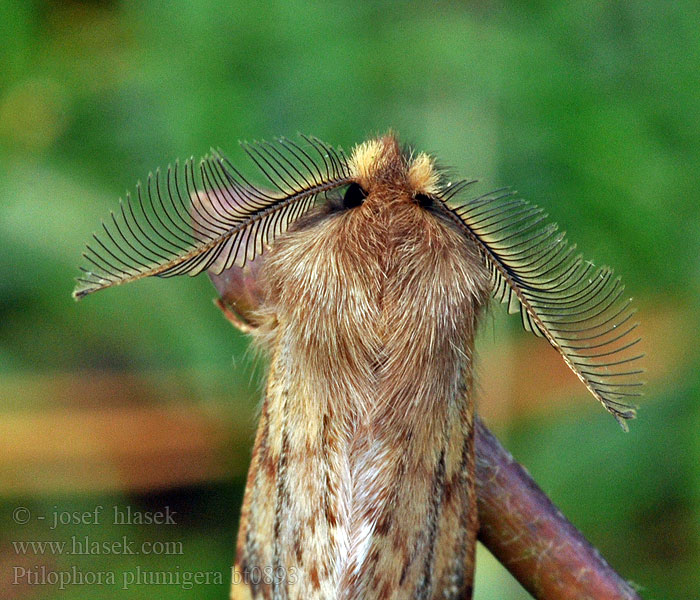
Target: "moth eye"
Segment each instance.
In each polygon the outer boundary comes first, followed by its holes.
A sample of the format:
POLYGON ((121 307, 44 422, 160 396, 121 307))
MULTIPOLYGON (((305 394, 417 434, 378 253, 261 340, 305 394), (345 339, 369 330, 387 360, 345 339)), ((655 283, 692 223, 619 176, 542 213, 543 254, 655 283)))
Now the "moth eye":
POLYGON ((361 205, 366 197, 368 195, 358 183, 351 183, 348 187, 343 198, 343 207, 348 209, 357 207, 361 205))
POLYGON ((428 207, 432 206, 433 201, 431 197, 425 194, 417 194, 415 197, 415 202, 424 208, 428 208, 428 207))

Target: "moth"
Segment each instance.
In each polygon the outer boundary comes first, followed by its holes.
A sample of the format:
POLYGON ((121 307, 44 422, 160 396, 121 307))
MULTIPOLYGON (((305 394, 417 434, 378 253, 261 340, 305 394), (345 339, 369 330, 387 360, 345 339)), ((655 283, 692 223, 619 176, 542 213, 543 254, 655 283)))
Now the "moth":
POLYGON ((113 213, 86 249, 75 298, 146 276, 167 277, 209 271, 218 283, 255 265, 256 297, 221 304, 233 321, 252 335, 269 356, 268 378, 244 497, 231 597, 309 599, 471 598, 478 519, 475 483, 474 335, 490 298, 519 314, 525 328, 548 341, 596 399, 625 427, 640 387, 634 310, 619 278, 607 267, 597 268, 580 256, 542 210, 506 190, 469 196, 471 180, 451 181, 430 155, 401 146, 393 132, 357 145, 349 155, 313 137, 243 144, 243 148, 266 181, 264 187, 251 181, 217 150, 196 164, 191 160, 151 177, 113 213))

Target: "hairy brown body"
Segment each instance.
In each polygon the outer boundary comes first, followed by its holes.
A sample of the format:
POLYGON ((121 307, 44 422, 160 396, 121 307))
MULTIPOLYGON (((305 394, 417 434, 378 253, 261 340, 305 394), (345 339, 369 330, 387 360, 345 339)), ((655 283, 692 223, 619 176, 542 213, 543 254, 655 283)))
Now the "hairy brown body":
POLYGON ((477 523, 474 485, 473 412, 471 393, 472 346, 477 316, 488 295, 488 273, 477 253, 449 222, 416 203, 417 185, 427 180, 411 170, 412 161, 401 154, 394 139, 388 136, 354 158, 368 195, 361 207, 348 211, 327 211, 312 215, 278 240, 265 262, 262 282, 265 291, 264 324, 257 331, 270 347, 270 372, 243 506, 236 567, 244 583, 238 592, 234 577, 233 598, 458 598, 471 588, 477 523), (274 581, 257 585, 252 575, 266 570, 274 581))

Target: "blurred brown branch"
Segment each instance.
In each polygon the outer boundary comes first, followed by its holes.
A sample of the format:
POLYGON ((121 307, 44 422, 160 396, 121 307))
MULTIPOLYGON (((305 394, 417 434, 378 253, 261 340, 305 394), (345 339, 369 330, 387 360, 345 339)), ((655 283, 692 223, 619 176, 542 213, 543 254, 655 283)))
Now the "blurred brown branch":
POLYGON ((476 422, 477 499, 480 523, 479 539, 491 552, 534 597, 541 600, 632 600, 641 598, 630 585, 616 573, 573 525, 561 513, 520 464, 516 462, 478 418, 476 422))

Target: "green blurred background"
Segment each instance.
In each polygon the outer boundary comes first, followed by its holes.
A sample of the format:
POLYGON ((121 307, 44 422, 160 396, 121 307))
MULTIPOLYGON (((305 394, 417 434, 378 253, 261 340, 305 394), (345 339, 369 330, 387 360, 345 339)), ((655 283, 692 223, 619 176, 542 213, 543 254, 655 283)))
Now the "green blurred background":
MULTIPOLYGON (((225 598, 262 371, 246 350, 246 340, 229 326, 210 302, 215 293, 206 278, 143 281, 74 303, 70 296, 83 245, 128 188, 160 165, 220 146, 250 174, 236 140, 310 133, 345 149, 390 127, 461 174, 483 180, 481 191, 509 184, 546 209, 591 260, 614 265, 639 303, 649 386, 637 420, 626 435, 567 372, 547 343, 527 337, 497 306, 485 322, 479 344, 479 411, 513 454, 620 573, 640 586, 643 598, 700 599, 700 380, 697 347, 700 227, 697 189, 700 166, 700 40, 697 1, 563 2, 488 1, 455 3, 248 2, 38 2, 0 1, 0 520, 1 598, 225 598), (84 540, 162 543, 157 552, 71 555, 24 546, 16 542, 84 540), (114 506, 142 511, 176 510, 175 526, 114 525, 110 513, 114 506), (50 527, 53 516, 77 512, 80 523, 50 527), (193 573, 209 573, 210 583, 191 587, 182 582, 193 573), (73 583, 60 590, 48 573, 68 572, 73 583), (98 525, 80 513, 105 508, 98 525), (115 584, 94 582, 98 572, 114 574, 115 584), (157 585, 146 573, 169 574, 169 583, 157 585)), ((529 597, 489 555, 480 548, 475 598, 506 600, 529 597)))

